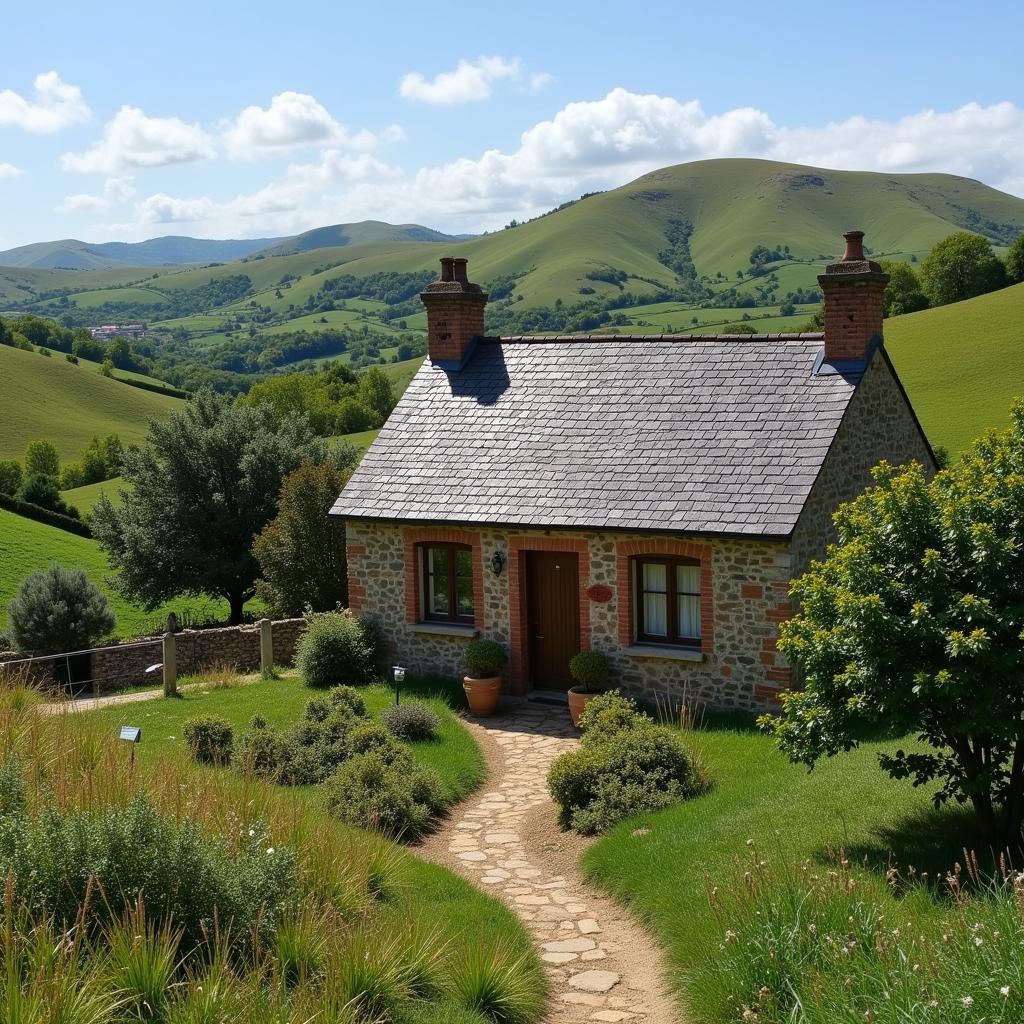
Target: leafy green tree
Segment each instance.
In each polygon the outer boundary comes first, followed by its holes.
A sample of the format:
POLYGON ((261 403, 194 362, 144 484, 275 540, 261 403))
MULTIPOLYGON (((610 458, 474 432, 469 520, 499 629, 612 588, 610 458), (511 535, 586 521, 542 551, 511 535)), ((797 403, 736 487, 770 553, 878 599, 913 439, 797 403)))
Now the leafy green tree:
POLYGON ((779 649, 805 673, 805 688, 783 693, 781 715, 761 719, 792 759, 809 764, 880 735, 916 735, 927 749, 898 749, 880 756, 881 767, 894 778, 911 778, 917 786, 937 782, 936 804, 970 801, 989 841, 1001 847, 1020 843, 1024 809, 1024 549, 1024 403, 1017 402, 1009 430, 988 433, 956 464, 929 481, 920 464, 898 471, 883 463, 874 471, 875 485, 834 515, 840 542, 791 587, 801 611, 781 627, 779 649))
POLYGON ((372 366, 364 372, 359 381, 357 397, 359 401, 369 409, 374 415, 376 425, 382 425, 394 409, 396 402, 393 386, 390 380, 379 367, 372 366))
POLYGON ((26 449, 25 466, 25 476, 40 475, 58 478, 60 469, 59 455, 56 448, 49 440, 34 440, 29 442, 26 449))
POLYGON ((57 482, 53 477, 40 474, 36 474, 25 478, 15 494, 19 500, 74 518, 79 518, 78 510, 68 505, 63 499, 58 488, 57 482))
POLYGON ((8 606, 9 632, 17 650, 50 653, 79 650, 110 634, 116 626, 116 620, 105 594, 89 580, 83 570, 52 564, 48 569, 34 573, 24 579, 8 606))
POLYGON ((928 307, 929 303, 917 275, 909 263, 901 261, 881 261, 880 266, 888 274, 890 279, 885 291, 884 304, 884 316, 889 317, 922 310, 928 307))
POLYGON ((23 477, 21 465, 17 460, 1 460, 0 465, 0 494, 14 495, 21 485, 23 477))
POLYGON ((327 453, 304 417, 288 416, 278 423, 270 409, 236 404, 229 398, 203 389, 180 412, 150 424, 146 447, 125 453, 122 475, 129 486, 121 507, 116 509, 105 494, 93 510, 93 532, 117 571, 117 590, 151 610, 180 594, 204 594, 223 597, 230 604, 230 623, 241 622, 245 602, 253 596, 258 565, 252 551, 253 540, 276 513, 276 501, 284 478, 306 459, 322 463, 327 453))
POLYGON ((6 322, 0 317, 0 344, 9 345, 13 345, 13 336, 11 331, 6 322))
POLYGON ((932 305, 941 305, 966 299, 1001 288, 1007 283, 1006 268, 993 252, 990 241, 979 234, 963 231, 951 235, 936 244, 921 265, 920 277, 924 292, 932 305))
POLYGON ((328 513, 350 474, 351 467, 340 469, 330 462, 315 464, 306 462, 285 479, 280 492, 277 514, 254 541, 253 551, 260 567, 261 577, 257 583, 257 593, 276 615, 299 615, 307 605, 315 611, 328 611, 348 603, 347 573, 344 523, 328 513))
POLYGON ((1022 232, 1010 246, 1006 256, 1006 269, 1009 280, 1013 283, 1019 283, 1024 282, 1024 232, 1022 232))

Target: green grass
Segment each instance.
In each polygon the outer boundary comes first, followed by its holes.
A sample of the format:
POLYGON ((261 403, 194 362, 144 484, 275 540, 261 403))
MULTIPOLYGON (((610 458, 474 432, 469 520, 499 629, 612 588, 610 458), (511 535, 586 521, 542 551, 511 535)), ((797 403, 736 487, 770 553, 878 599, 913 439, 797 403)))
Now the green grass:
POLYGON ((182 405, 182 400, 142 390, 102 376, 81 365, 76 366, 57 356, 51 357, 0 345, 0 380, 3 384, 3 428, 0 432, 0 458, 23 458, 27 442, 44 437, 55 444, 62 459, 75 460, 94 436, 117 433, 125 444, 143 442, 149 419, 163 418, 182 405))
POLYGON ((354 445, 362 455, 366 451, 376 438, 379 433, 379 429, 371 429, 371 430, 336 436, 328 439, 328 443, 348 443, 354 445))
MULTIPOLYGON (((813 771, 788 763, 770 738, 745 729, 709 728, 691 736, 715 785, 709 794, 658 814, 628 820, 599 841, 582 858, 586 876, 635 910, 657 937, 668 954, 668 977, 680 995, 688 1020, 717 1021, 719 1009, 700 1004, 706 959, 722 942, 721 928, 708 901, 708 885, 726 887, 737 880, 749 859, 748 840, 754 840, 760 855, 783 870, 805 860, 826 861, 829 848, 844 848, 854 863, 866 862, 882 899, 890 850, 900 863, 931 871, 951 867, 961 847, 978 841, 967 817, 954 811, 940 816, 931 811, 930 793, 887 778, 876 765, 877 752, 895 744, 868 744, 857 751, 825 760, 813 771)), ((939 912, 939 906, 923 899, 919 913, 939 912)))
POLYGON ((83 516, 90 512, 102 495, 106 494, 115 506, 119 506, 123 502, 119 490, 125 485, 122 477, 116 477, 111 479, 66 490, 61 492, 63 499, 78 510, 83 516))
POLYGON ((226 620, 228 610, 226 602, 200 598, 181 598, 151 612, 129 602, 112 590, 106 581, 112 574, 111 567, 95 541, 14 514, 0 509, 0 631, 7 625, 7 606, 23 579, 32 572, 44 569, 54 562, 70 567, 83 568, 90 579, 107 593, 117 619, 115 634, 124 639, 161 629, 170 611, 200 619, 226 620))
MULTIPOLYGON (((238 686, 183 690, 177 699, 160 699, 124 707, 111 707, 88 712, 90 719, 116 729, 125 721, 142 726, 143 734, 138 750, 140 759, 153 759, 170 754, 188 758, 189 752, 182 735, 182 727, 187 720, 198 715, 216 715, 230 720, 237 734, 246 728, 253 715, 260 713, 272 727, 286 726, 299 718, 306 703, 321 692, 306 686, 296 674, 289 673, 277 680, 262 680, 238 686)), ((407 701, 415 693, 427 700, 442 721, 438 741, 411 743, 411 750, 417 761, 437 772, 451 801, 461 800, 479 786, 485 774, 482 756, 473 739, 452 713, 450 702, 457 699, 458 690, 448 688, 452 697, 437 695, 443 687, 410 682, 402 689, 407 701)), ((382 686, 361 688, 369 712, 375 717, 394 702, 394 691, 382 686)), ((191 681, 183 678, 182 687, 191 681)))
POLYGON ((964 450, 972 440, 991 427, 1007 427, 1011 399, 1024 395, 1024 283, 958 303, 890 319, 885 322, 886 347, 931 441, 946 446, 953 455, 964 450))

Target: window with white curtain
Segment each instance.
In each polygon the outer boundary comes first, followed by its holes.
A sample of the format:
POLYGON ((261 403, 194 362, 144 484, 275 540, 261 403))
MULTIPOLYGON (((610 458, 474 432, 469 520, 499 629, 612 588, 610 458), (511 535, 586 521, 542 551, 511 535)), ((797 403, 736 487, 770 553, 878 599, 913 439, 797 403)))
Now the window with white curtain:
POLYGON ((636 560, 635 586, 638 599, 635 603, 637 611, 637 640, 647 642, 699 647, 701 638, 700 564, 690 560, 650 557, 636 560))

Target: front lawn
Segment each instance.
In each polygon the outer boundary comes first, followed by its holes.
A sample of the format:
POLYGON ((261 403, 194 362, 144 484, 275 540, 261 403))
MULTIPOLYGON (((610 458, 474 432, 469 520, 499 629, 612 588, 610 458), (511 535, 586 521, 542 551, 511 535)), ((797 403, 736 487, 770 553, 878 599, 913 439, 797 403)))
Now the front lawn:
MULTIPOLYGON (((724 1005, 714 979, 714 959, 722 946, 724 929, 709 900, 709 887, 733 888, 751 864, 751 839, 758 856, 773 870, 790 875, 807 859, 827 873, 830 850, 845 850, 850 861, 867 875, 866 887, 881 904, 892 903, 884 878, 890 859, 934 874, 953 865, 964 846, 978 848, 969 816, 958 811, 933 812, 929 792, 887 778, 877 766, 877 751, 896 744, 869 744, 856 751, 824 761, 813 771, 789 763, 770 738, 746 728, 712 727, 693 733, 690 741, 700 753, 715 787, 707 794, 664 811, 627 820, 591 847, 582 861, 588 877, 634 909, 659 938, 667 953, 670 981, 680 995, 686 1019, 709 1021, 740 1020, 740 1007, 724 1005)), ((941 899, 917 890, 899 911, 918 924, 939 916, 949 908, 941 899)), ((798 1016, 793 1021, 817 1018, 798 1016)))

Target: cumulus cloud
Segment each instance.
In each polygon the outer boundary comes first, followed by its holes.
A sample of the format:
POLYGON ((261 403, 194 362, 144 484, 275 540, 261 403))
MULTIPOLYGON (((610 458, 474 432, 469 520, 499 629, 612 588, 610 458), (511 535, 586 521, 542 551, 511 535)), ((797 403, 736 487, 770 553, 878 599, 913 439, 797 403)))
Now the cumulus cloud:
POLYGON ((134 195, 135 190, 130 178, 111 177, 105 181, 102 195, 79 193, 66 196, 55 208, 55 212, 67 214, 106 210, 124 203, 134 195))
POLYGON ((136 214, 141 222, 150 224, 157 223, 199 222, 207 219, 216 207, 214 201, 206 197, 192 198, 176 198, 163 193, 156 193, 136 204, 136 214))
POLYGON ((207 159, 214 154, 212 141, 207 132, 197 124, 189 124, 176 117, 149 117, 140 108, 124 105, 105 126, 100 139, 84 152, 63 154, 60 165, 66 170, 82 173, 114 174, 122 171, 158 167, 207 159))
POLYGON ((36 75, 33 85, 34 91, 31 100, 10 89, 0 90, 0 125, 13 125, 36 134, 51 134, 71 124, 87 120, 90 114, 79 87, 63 81, 55 70, 36 75))
POLYGON ((11 178, 17 177, 25 173, 22 169, 8 162, 0 162, 0 179, 11 178))
POLYGON ((488 99, 492 95, 492 83, 500 79, 517 78, 521 72, 519 58, 509 59, 499 56, 484 56, 474 61, 460 60, 454 70, 442 72, 429 80, 421 72, 412 71, 402 77, 399 88, 400 95, 405 99, 439 105, 451 105, 488 99))

